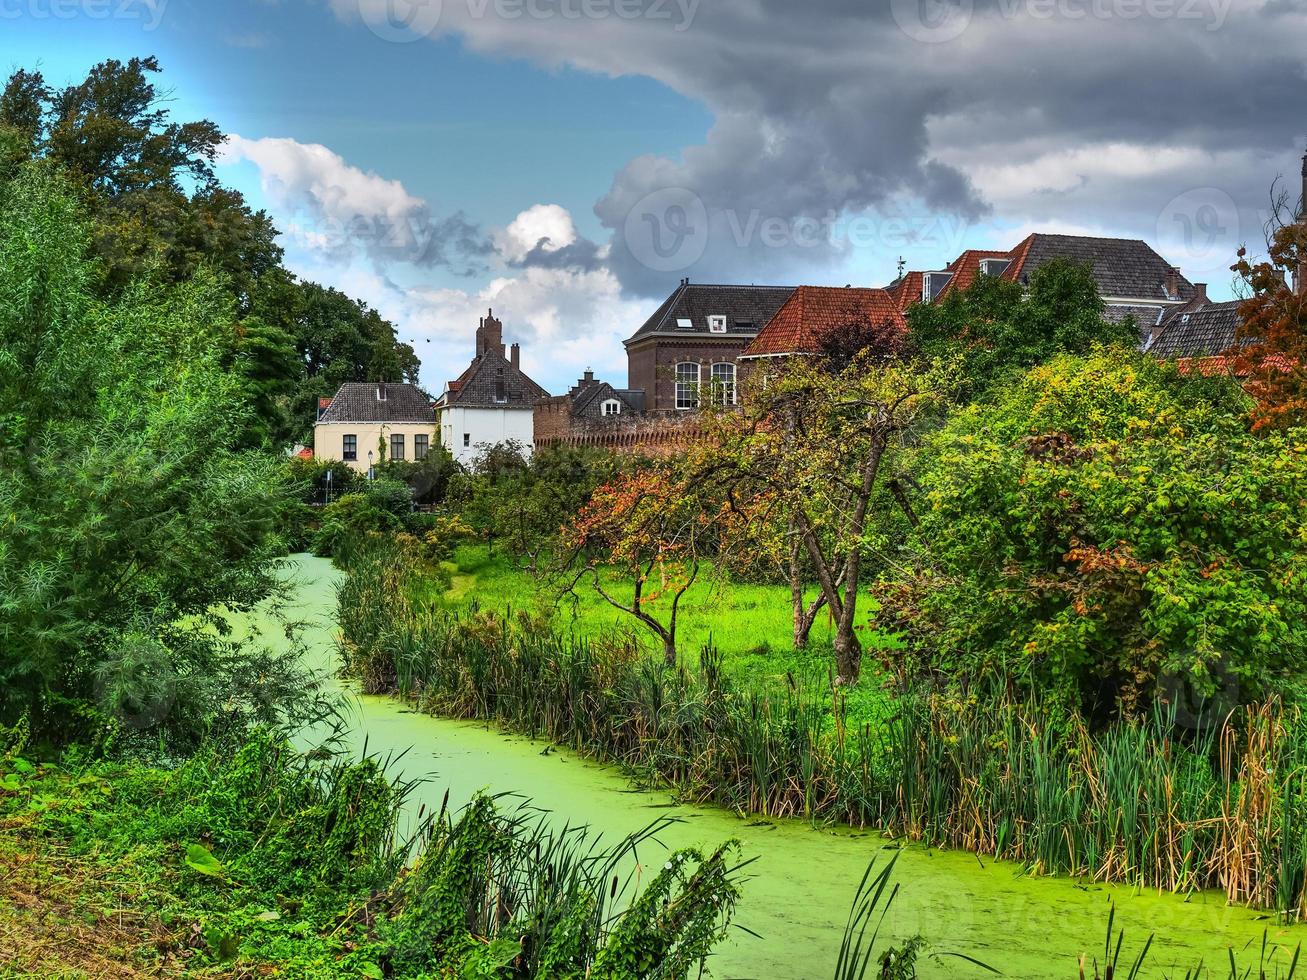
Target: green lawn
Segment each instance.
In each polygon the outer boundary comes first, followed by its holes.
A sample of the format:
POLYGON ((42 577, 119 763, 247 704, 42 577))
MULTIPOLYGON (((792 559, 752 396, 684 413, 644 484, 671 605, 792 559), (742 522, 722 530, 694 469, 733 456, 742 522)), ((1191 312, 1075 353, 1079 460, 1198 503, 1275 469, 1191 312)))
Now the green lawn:
MULTIPOLYGON (((682 661, 696 665, 701 649, 710 643, 721 652, 725 669, 741 677, 764 681, 782 681, 789 675, 824 675, 832 664, 830 619, 823 611, 812 629, 808 651, 794 651, 790 593, 786 586, 727 582, 704 573, 681 600, 677 642, 682 661)), ((577 588, 578 598, 558 597, 557 587, 536 578, 501 553, 489 554, 484 544, 460 546, 448 566, 453 576, 452 588, 441 600, 449 609, 464 610, 475 604, 486 610, 520 609, 550 614, 557 628, 591 636, 619 631, 636 637, 652 655, 661 655, 661 642, 637 620, 607 604, 585 580, 577 588)), ((884 698, 875 677, 869 675, 848 698, 856 715, 879 714, 884 698)), ((618 598, 629 599, 631 587, 622 585, 618 571, 604 572, 605 589, 618 598)), ((861 636, 865 647, 895 647, 893 639, 868 631, 861 636)), ((665 623, 670 597, 651 604, 653 609, 665 623)))

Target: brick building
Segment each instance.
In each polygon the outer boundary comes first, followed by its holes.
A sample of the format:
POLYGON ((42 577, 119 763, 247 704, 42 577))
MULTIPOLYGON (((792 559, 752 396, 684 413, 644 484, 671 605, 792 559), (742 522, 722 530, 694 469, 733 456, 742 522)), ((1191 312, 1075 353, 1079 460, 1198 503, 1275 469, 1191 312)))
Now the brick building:
POLYGON ((736 390, 736 366, 739 355, 776 313, 794 291, 792 287, 693 284, 685 280, 625 344, 628 357, 628 389, 645 391, 645 410, 655 413, 691 410, 697 406, 702 393, 711 390, 733 404, 736 390))
POLYGON ((644 412, 645 392, 640 390, 618 389, 607 382, 597 380, 592 370, 587 370, 567 394, 542 399, 536 403, 534 417, 535 442, 538 447, 553 444, 582 444, 573 437, 585 432, 614 430, 626 425, 644 412))

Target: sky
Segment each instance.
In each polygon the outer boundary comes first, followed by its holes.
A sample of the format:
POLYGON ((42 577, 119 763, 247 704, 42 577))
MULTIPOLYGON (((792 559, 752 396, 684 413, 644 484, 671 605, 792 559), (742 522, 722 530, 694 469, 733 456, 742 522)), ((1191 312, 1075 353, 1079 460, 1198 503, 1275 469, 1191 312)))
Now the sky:
POLYGON ((175 119, 211 118, 228 136, 218 174, 274 217, 291 271, 365 300, 390 319, 423 359, 422 383, 435 394, 470 360, 477 318, 493 307, 508 340, 523 343, 523 368, 545 387, 561 392, 587 367, 621 385, 627 368, 622 344, 680 281, 883 286, 894 278, 901 257, 911 269, 939 269, 964 248, 1009 248, 1032 230, 1144 238, 1217 299, 1231 295, 1229 266, 1239 246, 1262 252, 1274 188, 1289 190, 1296 204, 1307 123, 1307 0, 206 0, 0 0, 0 49, 8 68, 40 68, 53 85, 78 81, 99 60, 155 54, 175 119))

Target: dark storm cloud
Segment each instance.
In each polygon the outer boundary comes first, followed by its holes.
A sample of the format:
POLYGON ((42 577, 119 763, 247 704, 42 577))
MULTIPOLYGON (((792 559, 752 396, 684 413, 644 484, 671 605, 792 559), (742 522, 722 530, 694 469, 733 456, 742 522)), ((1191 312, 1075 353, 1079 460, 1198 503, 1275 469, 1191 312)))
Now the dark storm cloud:
POLYGON ((786 280, 836 266, 851 248, 890 249, 883 241, 854 245, 840 233, 840 217, 909 206, 966 220, 1104 228, 1153 239, 1160 228, 1197 222, 1216 208, 1226 235, 1251 238, 1272 177, 1297 171, 1295 144, 1307 130, 1307 0, 806 0, 703 0, 683 27, 618 17, 506 19, 446 0, 439 30, 460 34, 472 49, 611 74, 645 74, 708 106, 716 120, 704 141, 674 158, 645 156, 626 163, 594 210, 612 236, 609 263, 630 292, 657 296, 677 277, 786 280))

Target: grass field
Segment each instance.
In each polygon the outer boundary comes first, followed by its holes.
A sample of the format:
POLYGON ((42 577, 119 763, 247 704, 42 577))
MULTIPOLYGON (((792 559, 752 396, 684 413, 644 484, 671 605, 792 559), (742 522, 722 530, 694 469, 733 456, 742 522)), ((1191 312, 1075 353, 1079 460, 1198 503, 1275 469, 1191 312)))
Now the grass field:
MULTIPOLYGON (((739 676, 762 681, 783 681, 787 674, 825 674, 833 665, 831 647, 832 624, 825 611, 816 619, 807 651, 794 651, 790 593, 786 586, 724 581, 704 572, 681 600, 677 642, 682 661, 693 666, 704 646, 711 645, 721 653, 725 669, 739 676)), ((489 610, 525 610, 549 615, 557 628, 591 636, 617 632, 633 636, 653 655, 661 655, 661 643, 633 617, 612 607, 584 580, 577 588, 577 597, 559 596, 557 585, 534 577, 501 552, 490 553, 482 544, 460 546, 449 566, 453 586, 441 601, 450 609, 462 611, 474 605, 489 610)), ((849 699, 853 715, 864 717, 883 708, 884 697, 871 670, 849 699)), ((604 572, 605 588, 618 599, 629 599, 630 587, 623 585, 618 571, 604 572)), ((894 639, 868 630, 861 635, 865 648, 896 646, 894 639)), ((653 603, 652 608, 665 623, 670 597, 653 603)))

